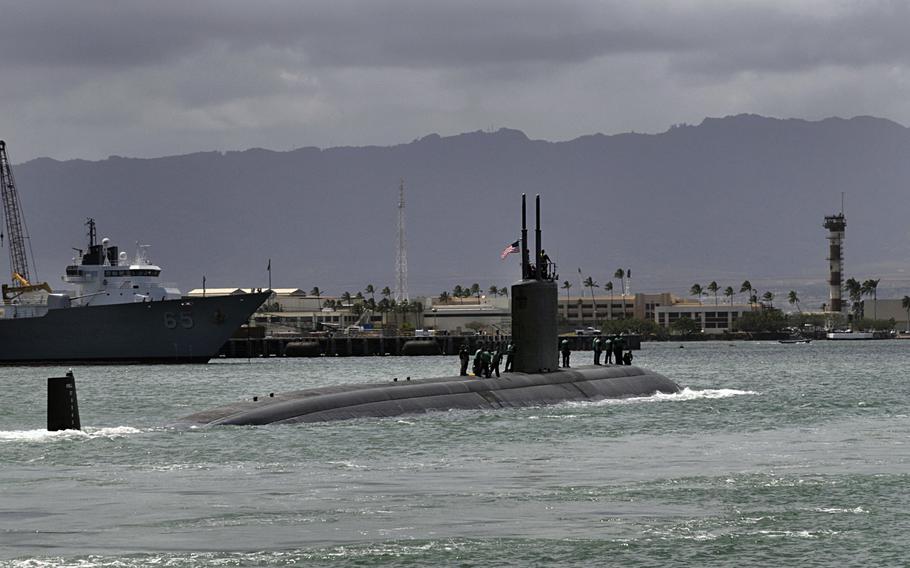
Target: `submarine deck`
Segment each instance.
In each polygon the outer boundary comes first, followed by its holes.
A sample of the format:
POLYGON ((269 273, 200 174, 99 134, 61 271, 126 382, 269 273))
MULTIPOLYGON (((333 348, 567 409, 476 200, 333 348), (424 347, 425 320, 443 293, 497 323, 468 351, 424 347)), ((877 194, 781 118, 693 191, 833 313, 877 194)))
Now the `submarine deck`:
POLYGON ((387 417, 457 409, 488 409, 547 405, 568 401, 594 400, 679 392, 679 386, 665 376, 634 366, 607 365, 572 368, 546 373, 504 373, 501 377, 483 378, 455 376, 380 383, 368 383, 328 386, 282 393, 252 401, 242 401, 193 414, 180 419, 180 423, 202 425, 255 425, 329 421, 368 417, 387 417))

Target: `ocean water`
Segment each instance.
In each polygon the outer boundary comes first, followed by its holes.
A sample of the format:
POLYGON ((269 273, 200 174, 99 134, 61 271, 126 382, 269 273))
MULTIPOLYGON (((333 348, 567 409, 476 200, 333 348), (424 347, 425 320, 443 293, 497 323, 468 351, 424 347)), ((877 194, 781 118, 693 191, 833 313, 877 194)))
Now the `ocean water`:
MULTIPOLYGON (((323 384, 451 374, 458 367, 455 357, 222 360, 203 366, 104 366, 75 368, 84 432, 45 432, 46 377, 63 373, 66 368, 0 367, 0 565, 19 567, 68 566, 592 566, 910 566, 910 430, 910 341, 795 344, 722 342, 645 344, 634 363, 667 375, 685 387, 681 394, 521 409, 447 412, 416 416, 288 426, 196 428, 172 427, 180 416, 234 400, 323 384)), ((590 353, 576 353, 573 363, 588 363, 590 353)))

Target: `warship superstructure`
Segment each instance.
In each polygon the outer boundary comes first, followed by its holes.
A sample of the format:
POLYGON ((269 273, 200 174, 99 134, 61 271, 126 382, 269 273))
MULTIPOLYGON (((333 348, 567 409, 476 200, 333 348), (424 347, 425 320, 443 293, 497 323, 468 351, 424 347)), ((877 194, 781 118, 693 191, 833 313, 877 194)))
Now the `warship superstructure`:
POLYGON ((183 298, 178 289, 160 284, 161 268, 149 260, 146 247, 138 245, 135 257, 131 259, 107 238, 98 242, 95 221, 88 219, 88 249, 78 250, 72 264, 66 267, 62 280, 74 287, 70 291, 54 291, 46 282, 33 283, 30 278, 26 229, 4 142, 0 140, 0 188, 10 260, 11 284, 3 284, 0 311, 0 364, 79 363, 206 363, 269 296, 269 291, 204 298, 183 298))

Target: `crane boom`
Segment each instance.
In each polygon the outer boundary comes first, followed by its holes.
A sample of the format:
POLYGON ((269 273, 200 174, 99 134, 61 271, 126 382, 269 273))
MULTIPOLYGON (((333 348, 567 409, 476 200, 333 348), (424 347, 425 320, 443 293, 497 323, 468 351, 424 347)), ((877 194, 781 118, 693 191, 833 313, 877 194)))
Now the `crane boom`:
POLYGON ((22 215, 20 198, 16 188, 6 149, 6 143, 0 139, 0 199, 2 203, 8 242, 12 281, 19 285, 30 286, 30 275, 27 254, 27 244, 28 234, 22 215))

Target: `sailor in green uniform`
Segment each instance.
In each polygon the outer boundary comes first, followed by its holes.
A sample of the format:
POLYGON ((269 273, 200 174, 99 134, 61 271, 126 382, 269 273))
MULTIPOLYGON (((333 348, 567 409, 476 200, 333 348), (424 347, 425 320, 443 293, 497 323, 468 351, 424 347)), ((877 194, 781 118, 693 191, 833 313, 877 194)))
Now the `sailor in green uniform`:
POLYGON ((592 346, 594 354, 594 365, 599 366, 602 350, 602 341, 600 336, 596 336, 593 341, 592 346))
POLYGON ((482 352, 482 375, 486 378, 491 378, 491 371, 492 355, 488 345, 485 345, 482 352))
POLYGON ((613 358, 612 349, 612 339, 609 337, 605 337, 602 342, 602 347, 605 353, 604 358, 604 363, 608 365, 612 363, 612 356, 613 358))
POLYGON ((569 364, 571 350, 567 339, 563 339, 560 344, 560 349, 562 356, 562 367, 567 369, 570 365, 569 364))
POLYGON ((481 345, 476 351, 473 359, 472 370, 476 377, 482 377, 482 372, 483 350, 481 345))

